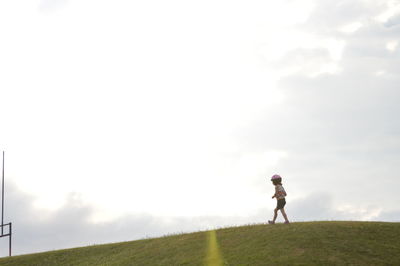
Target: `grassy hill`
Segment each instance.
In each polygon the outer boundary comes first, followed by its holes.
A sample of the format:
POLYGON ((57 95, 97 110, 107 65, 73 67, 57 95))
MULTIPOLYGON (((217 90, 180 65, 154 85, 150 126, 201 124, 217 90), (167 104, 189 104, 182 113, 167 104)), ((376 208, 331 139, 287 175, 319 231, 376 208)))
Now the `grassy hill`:
POLYGON ((150 265, 400 265, 400 223, 364 222, 304 222, 287 225, 280 224, 272 225, 254 225, 221 229, 214 231, 177 235, 159 238, 62 250, 0 259, 0 265, 11 265, 15 266, 34 265, 150 265))

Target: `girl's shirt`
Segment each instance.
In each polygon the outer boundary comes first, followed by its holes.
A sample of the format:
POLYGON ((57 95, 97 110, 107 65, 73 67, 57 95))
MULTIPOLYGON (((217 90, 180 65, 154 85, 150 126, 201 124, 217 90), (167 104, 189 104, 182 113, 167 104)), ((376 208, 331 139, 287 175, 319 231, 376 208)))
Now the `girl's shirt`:
POLYGON ((275 193, 276 197, 279 201, 279 199, 284 199, 287 194, 286 193, 282 185, 276 185, 275 188, 275 193))

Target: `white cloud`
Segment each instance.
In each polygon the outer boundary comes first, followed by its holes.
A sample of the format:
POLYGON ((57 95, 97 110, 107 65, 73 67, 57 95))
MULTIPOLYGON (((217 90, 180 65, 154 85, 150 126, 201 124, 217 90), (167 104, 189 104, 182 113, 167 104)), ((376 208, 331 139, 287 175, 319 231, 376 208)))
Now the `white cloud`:
POLYGON ((382 210, 382 208, 369 206, 369 208, 366 208, 362 206, 342 205, 344 206, 338 206, 336 210, 340 213, 345 213, 343 214, 350 216, 348 215, 354 216, 352 220, 356 220, 369 221, 376 219, 380 214, 382 210))
POLYGON ((399 43, 398 41, 390 41, 386 43, 386 49, 390 51, 391 52, 395 52, 399 43))
POLYGON ((388 1, 383 1, 384 4, 385 2, 386 9, 385 7, 384 11, 374 17, 375 20, 381 23, 387 23, 389 19, 399 13, 400 13, 400 5, 398 1, 394 0, 390 0, 388 1))
POLYGON ((362 23, 357 21, 358 22, 353 22, 349 24, 347 24, 339 28, 339 31, 346 33, 348 33, 350 34, 355 32, 361 28, 363 24, 362 23))
POLYGON ((54 11, 61 8, 66 5, 67 5, 69 1, 67 0, 40 0, 40 2, 38 5, 40 12, 46 12, 54 11))

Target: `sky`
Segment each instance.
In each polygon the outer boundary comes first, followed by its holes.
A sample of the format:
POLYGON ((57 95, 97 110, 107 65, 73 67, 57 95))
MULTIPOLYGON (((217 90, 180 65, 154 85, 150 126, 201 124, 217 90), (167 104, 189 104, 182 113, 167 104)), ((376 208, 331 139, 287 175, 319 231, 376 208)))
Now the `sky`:
MULTIPOLYGON (((330 0, 242 1, 177 1, 8 0, 0 2, 0 149, 5 151, 6 197, 4 222, 13 222, 15 255, 71 247, 129 240, 243 224, 261 223, 271 218, 276 203, 271 198, 275 190, 269 179, 274 174, 281 174, 288 195, 286 211, 291 221, 336 220, 400 221, 398 188, 400 184, 400 123, 398 119, 400 92, 398 86, 400 79, 400 1, 374 0, 334 1, 330 0)), ((7 242, 4 237, 0 242, 0 256, 7 255, 7 242)))

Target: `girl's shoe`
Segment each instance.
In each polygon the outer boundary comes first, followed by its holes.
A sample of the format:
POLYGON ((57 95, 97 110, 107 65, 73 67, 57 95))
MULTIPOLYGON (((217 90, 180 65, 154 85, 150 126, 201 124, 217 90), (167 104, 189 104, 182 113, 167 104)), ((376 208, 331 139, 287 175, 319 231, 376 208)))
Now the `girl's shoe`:
POLYGON ((268 224, 275 224, 275 222, 268 220, 268 224))
POLYGON ((285 221, 284 224, 289 224, 290 222, 289 221, 285 221))

